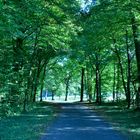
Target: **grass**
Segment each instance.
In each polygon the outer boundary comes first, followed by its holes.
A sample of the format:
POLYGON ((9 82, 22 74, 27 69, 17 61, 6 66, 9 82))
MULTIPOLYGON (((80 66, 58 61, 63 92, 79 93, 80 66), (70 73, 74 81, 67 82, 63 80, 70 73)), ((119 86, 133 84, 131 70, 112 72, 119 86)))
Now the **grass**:
POLYGON ((24 113, 18 116, 15 116, 1 119, 0 124, 0 140, 39 140, 40 136, 41 138, 41 132, 42 134, 45 130, 45 129, 49 123, 55 116, 59 108, 52 104, 49 104, 44 102, 42 103, 37 103, 32 111, 24 113))
POLYGON ((127 135, 130 140, 140 140, 140 111, 135 111, 132 109, 125 109, 117 105, 109 103, 104 103, 103 105, 99 106, 95 104, 94 105, 92 104, 91 106, 96 112, 105 117, 105 119, 106 119, 111 122, 114 127, 118 130, 119 130, 123 133, 127 135))

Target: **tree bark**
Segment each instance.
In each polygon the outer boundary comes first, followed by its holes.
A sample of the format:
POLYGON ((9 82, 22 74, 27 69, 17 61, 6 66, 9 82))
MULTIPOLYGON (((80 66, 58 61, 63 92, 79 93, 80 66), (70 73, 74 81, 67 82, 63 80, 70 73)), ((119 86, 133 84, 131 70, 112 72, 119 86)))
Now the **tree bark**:
POLYGON ((137 63, 137 75, 138 89, 136 97, 136 103, 137 101, 136 105, 137 109, 140 109, 140 46, 139 35, 137 34, 139 34, 138 30, 138 26, 136 22, 136 19, 134 13, 131 12, 131 17, 132 15, 131 19, 132 29, 134 41, 135 46, 135 50, 137 63))
POLYGON ((66 87, 66 92, 65 97, 65 101, 67 101, 68 97, 68 93, 69 85, 67 82, 66 87))
POLYGON ((91 104, 92 100, 92 76, 91 72, 87 67, 87 88, 88 96, 88 100, 91 104))
POLYGON ((33 93, 34 91, 33 96, 33 102, 37 101, 36 100, 37 89, 38 87, 39 78, 41 70, 41 62, 40 60, 38 64, 37 73, 35 79, 34 89, 33 93))
POLYGON ((120 83, 120 71, 119 66, 118 64, 117 71, 117 77, 116 90, 116 100, 118 103, 119 99, 119 95, 120 83))
POLYGON ((96 103, 98 103, 99 105, 100 101, 100 97, 99 84, 99 67, 97 63, 96 66, 96 103))
POLYGON ((52 91, 52 100, 54 100, 54 91, 52 91))
POLYGON ((81 77, 81 91, 80 102, 83 102, 83 98, 84 90, 84 74, 85 70, 86 69, 82 68, 81 77))
POLYGON ((114 71, 113 84, 113 102, 115 102, 116 98, 116 89, 115 91, 116 83, 116 69, 115 60, 114 63, 114 71))
POLYGON ((131 102, 131 95, 130 88, 131 74, 131 60, 129 50, 128 37, 128 33, 126 29, 126 40, 127 54, 127 108, 130 108, 131 102))
POLYGON ((122 79, 124 89, 125 93, 125 96, 127 92, 126 88, 126 85, 124 77, 124 73, 122 64, 120 56, 118 50, 116 51, 117 53, 118 58, 120 69, 120 71, 122 79))
POLYGON ((40 97, 40 102, 44 101, 43 100, 42 94, 44 86, 44 81, 46 74, 46 64, 44 67, 43 76, 41 80, 41 84, 40 97))
POLYGON ((99 72, 99 103, 101 106, 102 101, 101 88, 101 74, 99 72))
POLYGON ((114 52, 115 52, 118 59, 118 63, 120 68, 121 78, 122 78, 123 86, 126 98, 126 102, 127 100, 127 89, 125 80, 124 75, 123 67, 120 55, 118 50, 115 44, 116 44, 116 42, 114 39, 114 48, 115 46, 114 50, 115 48, 114 52))
POLYGON ((68 93, 70 81, 71 76, 70 72, 65 79, 66 90, 65 97, 65 101, 67 101, 68 97, 68 93))

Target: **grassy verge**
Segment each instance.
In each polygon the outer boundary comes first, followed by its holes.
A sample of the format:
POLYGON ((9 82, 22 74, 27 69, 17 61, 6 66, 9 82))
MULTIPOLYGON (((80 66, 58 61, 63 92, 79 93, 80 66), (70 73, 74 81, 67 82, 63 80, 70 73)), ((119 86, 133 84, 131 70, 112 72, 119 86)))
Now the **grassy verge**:
POLYGON ((41 138, 41 132, 42 134, 45 130, 45 129, 51 120, 55 117, 58 110, 58 108, 56 105, 50 104, 44 102, 42 103, 37 103, 32 111, 25 113, 22 114, 18 116, 15 116, 1 119, 0 122, 0 140, 39 140, 40 136, 41 138))
POLYGON ((95 104, 94 105, 92 104, 90 105, 96 112, 105 117, 105 119, 111 122, 114 127, 118 130, 119 130, 123 133, 127 135, 130 140, 140 140, 140 111, 136 111, 129 109, 131 110, 123 109, 123 108, 118 106, 114 104, 106 103, 102 104, 104 105, 99 106, 95 104))

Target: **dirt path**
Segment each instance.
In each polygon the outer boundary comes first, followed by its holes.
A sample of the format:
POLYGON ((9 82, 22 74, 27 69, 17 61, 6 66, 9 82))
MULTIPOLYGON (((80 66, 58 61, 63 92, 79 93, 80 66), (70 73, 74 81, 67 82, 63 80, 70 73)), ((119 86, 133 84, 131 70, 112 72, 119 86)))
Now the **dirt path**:
POLYGON ((81 104, 61 104, 62 108, 62 110, 61 112, 53 123, 46 131, 43 135, 41 139, 42 140, 128 140, 127 138, 117 131, 113 129, 113 127, 107 122, 105 122, 103 118, 99 116, 94 112, 87 107, 81 104))

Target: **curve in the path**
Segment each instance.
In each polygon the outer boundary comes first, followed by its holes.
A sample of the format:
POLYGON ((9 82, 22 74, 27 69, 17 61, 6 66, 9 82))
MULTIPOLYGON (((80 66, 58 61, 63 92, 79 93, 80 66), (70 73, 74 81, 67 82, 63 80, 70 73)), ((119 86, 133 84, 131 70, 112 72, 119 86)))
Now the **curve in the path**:
POLYGON ((41 139, 42 140, 128 140, 127 138, 117 131, 113 129, 113 127, 108 123, 100 116, 99 116, 94 112, 87 107, 83 105, 79 104, 61 104, 62 108, 62 110, 61 112, 54 122, 46 131, 43 135, 41 139))

